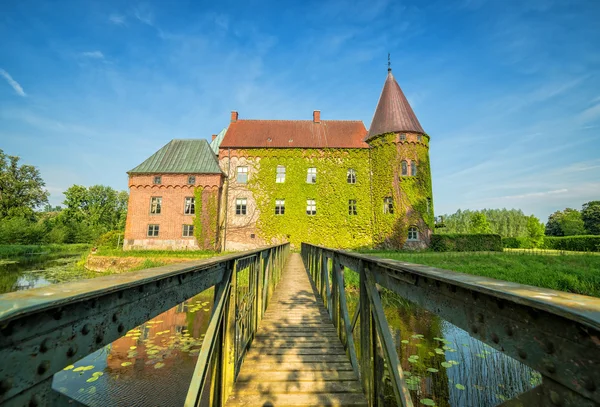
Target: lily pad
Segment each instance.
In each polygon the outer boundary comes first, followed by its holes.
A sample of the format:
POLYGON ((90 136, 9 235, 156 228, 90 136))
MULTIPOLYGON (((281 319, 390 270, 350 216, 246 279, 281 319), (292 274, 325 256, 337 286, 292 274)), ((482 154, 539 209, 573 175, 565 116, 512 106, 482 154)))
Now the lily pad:
POLYGON ((133 350, 137 349, 137 346, 129 346, 131 347, 128 349, 133 350))
POLYGON ((459 390, 465 390, 465 386, 464 386, 461 384, 457 384, 459 383, 455 384, 455 387, 459 390))
POLYGON ((434 373, 440 372, 439 371, 439 370, 435 368, 428 368, 427 371, 434 373))
POLYGON ((435 406, 435 402, 431 399, 427 398, 423 399, 420 399, 420 403, 427 406, 435 406))
POLYGON ((423 339, 424 337, 424 335, 420 334, 415 334, 411 336, 411 338, 416 339, 423 339))
POLYGON ((121 366, 126 367, 132 365, 132 362, 123 362, 122 361, 121 366))
POLYGON ((449 368, 453 366, 454 365, 448 362, 442 362, 441 365, 442 366, 446 368, 449 368))
POLYGON ((97 380, 98 380, 98 376, 94 376, 90 377, 90 378, 85 381, 87 382, 93 382, 97 380))
POLYGON ((436 348, 434 349, 435 353, 442 355, 444 354, 444 351, 443 350, 439 348, 436 348))
POLYGON ((103 375, 103 372, 98 371, 93 373, 92 372, 92 376, 94 376, 98 377, 103 375))
POLYGON ((409 342, 408 340, 402 340, 401 343, 406 344, 410 343, 409 342))
POLYGON ((161 368, 165 366, 165 364, 161 362, 159 362, 155 364, 154 367, 156 369, 157 369, 161 368))
POLYGON ((75 366, 73 365, 69 365, 67 366, 62 370, 66 370, 65 371, 74 369, 75 366))

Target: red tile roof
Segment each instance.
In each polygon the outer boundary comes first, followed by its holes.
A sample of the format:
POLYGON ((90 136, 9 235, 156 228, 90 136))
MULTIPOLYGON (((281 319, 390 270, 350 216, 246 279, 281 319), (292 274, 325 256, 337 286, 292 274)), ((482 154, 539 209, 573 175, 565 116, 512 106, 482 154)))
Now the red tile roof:
POLYGON ((362 121, 344 121, 322 120, 317 124, 312 120, 236 120, 231 123, 219 148, 263 148, 267 147, 276 148, 369 148, 364 141, 367 131, 362 121))
POLYGON ((425 133, 412 109, 390 70, 389 70, 366 140, 385 133, 406 131, 407 132, 425 133))

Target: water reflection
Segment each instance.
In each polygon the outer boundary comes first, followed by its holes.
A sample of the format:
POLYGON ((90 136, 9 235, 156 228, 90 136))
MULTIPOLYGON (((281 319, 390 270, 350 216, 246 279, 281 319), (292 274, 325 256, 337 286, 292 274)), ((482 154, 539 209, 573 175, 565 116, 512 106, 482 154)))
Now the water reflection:
POLYGON ((195 365, 209 321, 213 298, 213 290, 209 289, 128 332, 126 335, 68 367, 54 376, 53 388, 89 406, 179 406, 183 404, 195 365))
MULTIPOLYGON (((507 356, 472 337, 468 333, 420 307, 402 298, 383 288, 381 293, 385 312, 412 398, 415 405, 445 406, 482 406, 495 406, 533 387, 541 382, 541 375, 518 361, 507 356)), ((389 374, 386 370, 383 374, 385 383, 384 393, 381 397, 384 405, 396 406, 389 374)), ((350 290, 347 294, 349 311, 352 316, 358 303, 358 292, 350 290)), ((355 328, 355 345, 360 342, 360 321, 355 328)), ((357 353, 361 355, 357 345, 357 353)))

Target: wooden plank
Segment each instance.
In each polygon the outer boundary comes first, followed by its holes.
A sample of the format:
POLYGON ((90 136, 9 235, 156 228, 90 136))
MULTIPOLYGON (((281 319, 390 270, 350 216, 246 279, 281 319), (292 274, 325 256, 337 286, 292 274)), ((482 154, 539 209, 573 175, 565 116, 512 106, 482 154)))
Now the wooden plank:
POLYGON ((236 386, 243 382, 249 381, 262 382, 285 381, 292 381, 296 382, 301 381, 308 381, 312 382, 317 381, 336 381, 340 380, 355 381, 356 377, 353 371, 297 371, 292 373, 284 371, 254 372, 245 372, 243 366, 237 378, 236 386))
POLYGON ((348 360, 345 354, 308 354, 294 355, 287 353, 282 354, 257 354, 249 355, 245 359, 244 364, 261 363, 275 363, 279 364, 283 362, 288 363, 316 363, 314 362, 323 363, 347 363, 348 360))
POLYGON ((312 371, 316 370, 327 371, 340 371, 347 370, 352 371, 352 366, 348 361, 342 362, 298 362, 266 363, 255 363, 248 360, 248 363, 244 363, 243 368, 246 372, 259 371, 295 371, 299 370, 304 371, 312 371))
POLYGON ((253 347, 252 349, 262 355, 308 355, 326 354, 333 355, 346 355, 344 348, 341 346, 321 346, 319 347, 308 347, 310 348, 298 347, 287 348, 279 347, 275 348, 271 347, 253 347))
POLYGON ((358 382, 354 380, 342 381, 325 381, 321 380, 309 381, 298 381, 294 380, 288 381, 262 382, 264 381, 253 381, 239 382, 232 396, 250 393, 259 393, 284 394, 305 393, 309 394, 322 393, 362 393, 362 388, 358 382))
POLYGON ((321 393, 319 394, 254 394, 250 395, 245 394, 230 398, 228 405, 235 406, 269 406, 286 407, 309 406, 367 406, 366 402, 363 398, 357 397, 357 393, 321 393))

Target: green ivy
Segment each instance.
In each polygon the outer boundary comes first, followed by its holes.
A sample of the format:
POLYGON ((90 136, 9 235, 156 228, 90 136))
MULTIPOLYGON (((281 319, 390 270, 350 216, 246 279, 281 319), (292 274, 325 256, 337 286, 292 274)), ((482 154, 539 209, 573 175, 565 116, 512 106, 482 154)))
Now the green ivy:
POLYGON ((372 246, 372 219, 368 157, 369 151, 365 149, 327 149, 323 150, 301 149, 252 149, 239 152, 248 157, 248 163, 256 168, 248 180, 248 188, 252 192, 258 209, 257 234, 266 241, 287 240, 297 247, 304 241, 339 248, 352 248, 372 246), (316 199, 316 216, 306 215, 306 199, 316 199), (279 164, 285 166, 286 176, 284 183, 276 183, 276 169, 279 164), (317 180, 315 184, 306 183, 308 167, 317 167, 317 180), (285 215, 275 215, 275 203, 276 199, 285 199, 285 215), (350 167, 356 171, 356 184, 347 184, 347 171, 350 167), (349 215, 348 203, 353 198, 357 203, 357 215, 349 215))
POLYGON ((374 229, 373 242, 374 246, 403 247, 408 235, 408 227, 417 226, 422 234, 426 232, 426 228, 432 230, 434 226, 433 201, 431 200, 428 211, 427 198, 432 198, 432 190, 428 146, 429 137, 425 135, 422 143, 406 142, 396 142, 397 135, 393 133, 387 133, 369 142, 371 146, 372 188, 374 211, 374 229), (401 176, 401 160, 417 161, 417 176, 401 176), (394 207, 394 214, 383 213, 384 197, 393 197, 394 207))
POLYGON ((195 214, 193 222, 194 228, 194 234, 199 248, 215 250, 216 246, 216 241, 217 233, 216 229, 218 206, 218 196, 216 192, 206 190, 201 186, 194 188, 195 208, 195 214), (206 205, 206 211, 202 210, 206 205))
POLYGON ((194 194, 195 214, 193 219, 194 231, 194 235, 199 247, 203 248, 202 242, 204 242, 206 238, 205 233, 202 217, 203 211, 203 202, 202 200, 204 187, 200 186, 194 187, 194 194))

